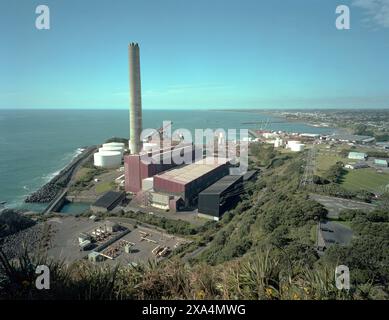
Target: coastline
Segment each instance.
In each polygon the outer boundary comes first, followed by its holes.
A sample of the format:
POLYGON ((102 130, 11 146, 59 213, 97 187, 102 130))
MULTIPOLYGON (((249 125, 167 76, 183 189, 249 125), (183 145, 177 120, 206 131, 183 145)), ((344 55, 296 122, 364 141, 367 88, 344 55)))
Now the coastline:
POLYGON ((303 124, 311 127, 336 131, 340 130, 340 128, 331 126, 331 127, 326 126, 322 126, 319 124, 312 122, 306 121, 302 119, 289 118, 279 113, 281 111, 269 110, 246 109, 240 110, 236 109, 230 109, 216 110, 217 109, 211 111, 235 112, 239 112, 254 113, 266 115, 276 118, 280 119, 280 121, 269 121, 269 123, 290 123, 303 124))
POLYGON ((69 164, 64 167, 57 175, 53 176, 49 182, 45 184, 35 191, 33 192, 24 199, 24 203, 41 204, 45 206, 44 212, 57 200, 58 196, 62 194, 68 187, 71 184, 73 176, 76 174, 79 168, 91 155, 96 150, 96 146, 90 146, 92 147, 79 148, 76 150, 83 150, 79 154, 74 157, 69 164))

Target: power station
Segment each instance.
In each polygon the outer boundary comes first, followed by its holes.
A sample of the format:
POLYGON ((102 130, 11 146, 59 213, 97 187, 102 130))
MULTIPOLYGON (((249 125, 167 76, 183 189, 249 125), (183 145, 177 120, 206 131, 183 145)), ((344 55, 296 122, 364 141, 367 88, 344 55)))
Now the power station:
POLYGON ((204 158, 204 144, 195 145, 191 142, 186 142, 180 137, 172 137, 165 143, 165 125, 146 137, 142 137, 142 109, 140 59, 140 51, 138 43, 131 42, 128 46, 130 104, 129 108, 130 136, 128 151, 123 142, 114 142, 104 143, 94 155, 94 166, 112 169, 116 169, 123 174, 114 181, 120 181, 120 186, 124 186, 124 190, 131 195, 131 203, 136 206, 151 207, 166 211, 173 212, 184 210, 192 210, 197 207, 199 196, 204 189, 209 190, 202 195, 200 204, 203 216, 218 220, 224 212, 230 208, 233 201, 241 191, 242 177, 229 176, 229 168, 231 164, 231 159, 219 157, 218 150, 204 158), (175 162, 175 158, 183 160, 175 162), (120 167, 124 162, 124 168, 120 167))

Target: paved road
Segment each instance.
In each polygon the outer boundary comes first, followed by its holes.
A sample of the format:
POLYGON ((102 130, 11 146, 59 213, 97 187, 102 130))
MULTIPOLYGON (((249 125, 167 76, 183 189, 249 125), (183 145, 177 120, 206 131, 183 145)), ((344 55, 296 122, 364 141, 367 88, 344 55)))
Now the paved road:
POLYGON ((202 246, 198 248, 193 251, 186 254, 182 259, 183 262, 188 262, 189 260, 194 258, 200 254, 206 249, 209 248, 210 244, 210 242, 203 246, 202 246))
POLYGON ((338 218, 339 214, 342 210, 349 209, 357 209, 367 211, 371 211, 376 209, 376 205, 368 203, 346 199, 315 194, 310 194, 310 198, 320 203, 325 206, 328 211, 327 217, 332 218, 338 218))
POLYGON ((327 221, 325 222, 321 222, 321 233, 325 243, 326 248, 331 245, 336 243, 341 245, 345 245, 349 244, 352 238, 352 230, 346 226, 343 225, 339 223, 331 221, 327 221))

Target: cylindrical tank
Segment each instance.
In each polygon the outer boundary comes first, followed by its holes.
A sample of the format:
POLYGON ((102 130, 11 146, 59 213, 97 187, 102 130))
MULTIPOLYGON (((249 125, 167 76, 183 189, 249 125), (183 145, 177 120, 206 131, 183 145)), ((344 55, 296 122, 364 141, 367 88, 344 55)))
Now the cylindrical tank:
POLYGON ((101 146, 106 147, 123 147, 121 148, 125 149, 125 144, 120 142, 111 142, 109 143, 105 143, 101 146))
POLYGON ((279 148, 277 147, 282 147, 283 145, 283 140, 278 138, 276 139, 275 139, 274 143, 274 147, 279 148))
POLYGON ((118 146, 111 146, 108 145, 104 146, 100 148, 99 147, 99 151, 117 151, 121 153, 121 156, 123 156, 124 150, 122 147, 118 146))
POLYGON ((303 151, 305 146, 304 144, 299 143, 297 144, 292 144, 290 147, 291 151, 298 152, 303 151))
POLYGON ((94 164, 96 167, 111 168, 116 168, 120 166, 122 162, 122 157, 120 152, 118 151, 100 151, 94 154, 94 164))

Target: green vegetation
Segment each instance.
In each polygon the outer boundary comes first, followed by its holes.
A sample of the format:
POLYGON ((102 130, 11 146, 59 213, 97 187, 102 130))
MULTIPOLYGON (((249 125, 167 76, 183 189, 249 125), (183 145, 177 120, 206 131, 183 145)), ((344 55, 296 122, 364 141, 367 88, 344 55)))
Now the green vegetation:
POLYGON ((267 145, 259 143, 254 143, 250 145, 250 152, 256 159, 255 164, 258 166, 268 166, 275 157, 277 153, 272 145, 267 145))
POLYGON ((354 134, 362 135, 366 135, 375 137, 376 141, 379 142, 389 141, 389 133, 386 129, 386 132, 378 131, 373 128, 369 128, 369 127, 363 124, 359 124, 355 126, 354 127, 354 134))
POLYGON ((0 252, 0 299, 29 299, 50 300, 54 297, 66 300, 70 299, 85 300, 164 299, 264 299, 269 300, 284 299, 291 300, 314 299, 359 299, 367 297, 374 298, 377 290, 373 285, 368 291, 363 287, 357 287, 349 292, 338 290, 335 286, 333 279, 333 270, 325 267, 321 267, 313 270, 302 267, 297 271, 293 272, 287 269, 283 269, 279 258, 273 256, 273 251, 269 249, 258 251, 239 261, 232 261, 223 265, 211 267, 202 263, 191 267, 176 259, 166 260, 158 264, 154 263, 142 264, 135 267, 120 266, 114 269, 106 267, 92 265, 86 262, 80 262, 67 266, 61 262, 50 261, 43 257, 32 258, 26 253, 16 262, 11 262, 0 252), (36 277, 35 270, 37 265, 48 265, 50 272, 50 290, 36 290, 35 281, 36 277))
POLYGON ((352 170, 347 170, 345 175, 343 176, 343 180, 341 184, 346 189, 351 191, 366 190, 372 192, 377 192, 382 191, 385 186, 389 184, 389 174, 383 173, 377 173, 375 169, 369 168, 364 169, 352 170))
POLYGON ((343 175, 347 172, 343 169, 344 165, 343 162, 335 162, 337 163, 329 167, 329 169, 325 172, 324 176, 327 181, 334 183, 338 183, 342 181, 342 179, 343 175))
MULTIPOLYGON (((0 253, 0 297, 33 298, 67 298, 76 297, 80 299, 293 299, 387 299, 389 290, 389 272, 387 268, 389 261, 389 208, 377 210, 371 213, 346 211, 341 213, 339 222, 349 224, 355 233, 350 245, 342 247, 332 246, 320 258, 314 248, 317 222, 326 217, 327 211, 322 205, 309 198, 308 190, 299 187, 303 171, 303 153, 291 155, 286 154, 280 155, 271 148, 266 147, 265 155, 260 154, 261 145, 256 153, 255 160, 266 167, 257 181, 250 184, 242 196, 242 200, 236 207, 225 214, 219 222, 211 221, 197 228, 185 221, 167 219, 154 215, 125 212, 122 216, 160 227, 173 234, 185 235, 195 240, 172 253, 169 259, 158 263, 140 264, 136 267, 118 266, 115 270, 81 261, 69 267, 56 263, 51 268, 49 260, 43 262, 50 265, 52 286, 50 291, 37 291, 32 281, 34 274, 27 272, 36 263, 23 256, 19 264, 12 265, 0 253), (344 264, 350 267, 352 286, 349 291, 336 290, 333 276, 335 265, 344 264), (187 256, 191 259, 186 263, 181 258, 187 256), (203 250, 196 253, 197 246, 203 246, 203 250)), ((334 182, 316 186, 335 193, 344 192, 343 196, 356 197, 358 193, 344 189, 340 184, 343 178, 340 164, 328 168, 327 178, 334 182)))
POLYGON ((101 194, 111 190, 114 190, 116 186, 115 182, 111 182, 110 181, 106 182, 102 182, 97 184, 95 188, 95 190, 97 194, 101 194))
MULTIPOLYGON (((236 208, 225 215, 212 235, 207 234, 207 240, 212 240, 209 246, 199 256, 194 259, 195 263, 205 262, 211 265, 216 265, 251 254, 265 246, 274 247, 274 251, 286 268, 290 266, 285 256, 291 255, 295 258, 295 262, 311 265, 318 258, 312 247, 314 243, 311 238, 311 229, 315 222, 326 215, 326 210, 318 203, 308 199, 307 195, 299 190, 299 181, 302 173, 301 158, 294 157, 272 169, 272 164, 263 176, 256 182, 254 191, 245 198, 236 208)), ((269 161, 274 165, 274 158, 269 161)))
POLYGON ((376 151, 367 151, 367 153, 368 157, 383 158, 389 158, 389 154, 388 152, 378 151, 374 150, 376 151))
POLYGON ((70 191, 81 191, 88 187, 95 176, 97 176, 107 172, 107 169, 94 167, 93 164, 91 165, 90 161, 87 161, 78 173, 77 178, 77 179, 73 185, 71 186, 70 191))
POLYGON ((10 209, 5 209, 7 210, 2 211, 0 215, 0 238, 10 235, 30 227, 36 223, 29 218, 24 216, 18 212, 10 209))
POLYGON ((192 235, 197 232, 196 228, 188 222, 181 220, 177 220, 169 219, 162 217, 162 218, 157 216, 143 213, 126 212, 122 214, 123 217, 135 219, 141 222, 147 223, 162 228, 168 232, 168 233, 184 235, 192 235))
POLYGON ((342 264, 350 266, 351 276, 351 280, 354 285, 360 284, 381 286, 382 291, 382 295, 387 294, 389 277, 388 267, 389 263, 389 211, 377 210, 367 213, 360 211, 347 210, 341 213, 340 219, 349 222, 356 236, 348 247, 344 247, 334 246, 329 248, 324 258, 325 262, 342 264))
POLYGON ((316 174, 320 175, 324 173, 329 170, 331 166, 332 166, 338 162, 344 161, 344 158, 338 155, 334 154, 326 154, 320 153, 316 161, 316 174))
MULTIPOLYGON (((353 170, 346 170, 343 166, 346 160, 347 155, 353 149, 347 148, 339 151, 339 155, 326 153, 320 150, 317 160, 317 165, 316 174, 313 179, 315 184, 311 191, 323 193, 328 195, 351 199, 353 198, 365 201, 370 202, 375 194, 384 192, 386 187, 389 183, 389 174, 385 173, 380 173, 372 168, 365 168, 353 170)), ((380 157, 387 156, 385 152, 364 150, 369 156, 380 157)))
POLYGON ((354 134, 359 135, 374 136, 374 132, 367 127, 367 126, 363 124, 359 124, 355 126, 354 127, 354 134))

